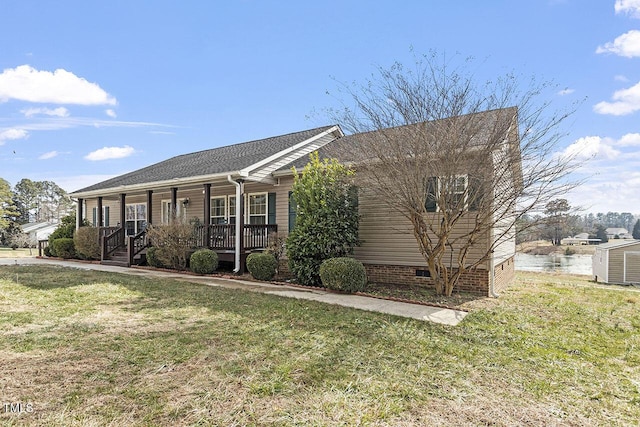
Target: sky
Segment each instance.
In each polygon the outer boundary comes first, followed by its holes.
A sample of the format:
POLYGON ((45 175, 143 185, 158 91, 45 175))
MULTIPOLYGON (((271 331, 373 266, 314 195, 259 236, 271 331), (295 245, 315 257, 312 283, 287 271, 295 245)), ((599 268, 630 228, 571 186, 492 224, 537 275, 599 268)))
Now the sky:
POLYGON ((578 110, 563 124, 558 153, 576 153, 582 165, 575 176, 585 183, 566 196, 572 205, 593 213, 613 211, 640 214, 640 0, 443 0, 371 1, 349 0, 314 2, 258 0, 217 1, 115 0, 100 2, 81 0, 0 0, 0 176, 14 185, 23 178, 54 181, 68 192, 181 154, 333 124, 325 111, 342 101, 337 90, 342 83, 363 83, 380 67, 388 67, 396 61, 411 65, 414 55, 436 51, 445 56, 474 57, 473 73, 486 80, 510 72, 555 83, 549 98, 554 108, 563 109, 578 103, 578 110))

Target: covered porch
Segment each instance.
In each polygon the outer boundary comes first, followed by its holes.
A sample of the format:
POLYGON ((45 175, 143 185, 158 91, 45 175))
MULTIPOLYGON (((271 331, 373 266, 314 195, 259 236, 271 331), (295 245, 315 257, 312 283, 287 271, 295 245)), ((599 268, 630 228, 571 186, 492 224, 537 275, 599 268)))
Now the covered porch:
MULTIPOLYGON (((244 224, 240 240, 240 247, 238 248, 236 242, 236 224, 216 224, 214 225, 198 225, 194 226, 192 241, 188 242, 188 246, 193 249, 209 249, 216 252, 220 261, 234 262, 237 254, 241 257, 240 262, 242 270, 247 254, 258 251, 263 251, 269 247, 277 237, 278 224, 244 224)), ((124 265, 129 266, 144 263, 146 249, 152 246, 145 229, 133 236, 127 236, 125 227, 117 227, 100 227, 101 262, 105 264, 124 265)))

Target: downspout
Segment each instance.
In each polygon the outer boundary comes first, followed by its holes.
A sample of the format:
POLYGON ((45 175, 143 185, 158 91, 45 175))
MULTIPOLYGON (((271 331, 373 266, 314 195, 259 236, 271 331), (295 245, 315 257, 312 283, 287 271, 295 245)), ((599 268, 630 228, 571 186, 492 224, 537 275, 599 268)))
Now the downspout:
POLYGON ((240 201, 242 196, 241 191, 241 184, 238 182, 232 179, 231 175, 227 175, 227 180, 231 183, 236 186, 236 222, 235 245, 235 267, 233 271, 234 273, 238 273, 241 268, 241 255, 240 251, 241 241, 241 237, 242 233, 240 221, 241 221, 241 217, 239 213, 240 205, 240 201))

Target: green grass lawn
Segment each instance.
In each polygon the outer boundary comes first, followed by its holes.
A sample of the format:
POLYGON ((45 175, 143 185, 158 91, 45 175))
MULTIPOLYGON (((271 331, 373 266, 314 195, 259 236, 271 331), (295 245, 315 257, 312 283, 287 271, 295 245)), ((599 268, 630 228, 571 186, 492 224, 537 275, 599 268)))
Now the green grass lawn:
POLYGON ((34 266, 0 266, 0 400, 0 422, 4 425, 167 425, 346 425, 450 425, 637 425, 640 418, 640 293, 625 288, 600 288, 579 277, 519 273, 516 285, 496 300, 485 299, 464 303, 470 314, 455 328, 311 302, 185 283, 82 270, 34 266), (30 404, 31 412, 7 413, 5 403, 30 404))

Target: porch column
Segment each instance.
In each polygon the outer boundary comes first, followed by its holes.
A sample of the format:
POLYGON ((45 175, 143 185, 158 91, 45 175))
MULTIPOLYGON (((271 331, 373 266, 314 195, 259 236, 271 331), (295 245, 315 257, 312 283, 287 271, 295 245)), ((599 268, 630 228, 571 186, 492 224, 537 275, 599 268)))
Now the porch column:
POLYGON ((179 190, 175 187, 171 187, 171 211, 170 213, 171 221, 175 220, 177 216, 177 190, 179 190))
POLYGON ((240 263, 239 270, 238 274, 245 274, 244 266, 246 258, 244 247, 245 232, 244 229, 244 180, 238 180, 240 187, 240 197, 236 197, 236 214, 238 219, 237 222, 239 229, 240 236, 239 243, 239 247, 240 263))
POLYGON ((125 228, 126 222, 125 220, 126 216, 126 194, 121 192, 120 197, 120 226, 124 228, 125 228))
POLYGON ((205 246, 209 248, 210 240, 210 229, 209 225, 211 224, 211 184, 203 184, 204 190, 203 189, 204 197, 204 203, 203 222, 205 226, 204 232, 205 246))
POLYGON ((147 190, 147 224, 152 224, 152 198, 153 190, 147 190))
POLYGON ((99 196, 97 200, 96 217, 96 221, 97 223, 95 224, 98 228, 103 226, 103 197, 99 196))
POLYGON ((83 205, 84 199, 78 197, 77 202, 76 223, 76 229, 79 229, 82 223, 83 211, 83 205))

